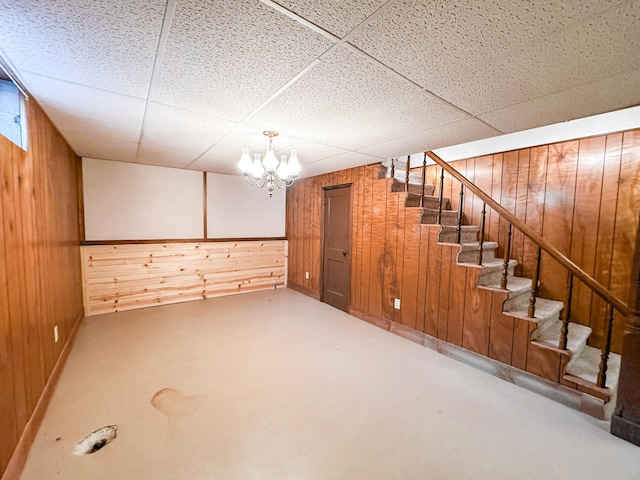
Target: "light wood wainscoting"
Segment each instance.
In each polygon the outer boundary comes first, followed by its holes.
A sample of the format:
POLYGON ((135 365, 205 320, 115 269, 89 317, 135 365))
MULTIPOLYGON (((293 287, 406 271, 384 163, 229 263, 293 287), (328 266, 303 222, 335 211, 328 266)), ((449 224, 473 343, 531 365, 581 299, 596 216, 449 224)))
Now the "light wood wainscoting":
POLYGON ((100 245, 82 246, 83 293, 86 316, 221 296, 286 286, 287 258, 287 240, 256 240, 249 241, 100 245))

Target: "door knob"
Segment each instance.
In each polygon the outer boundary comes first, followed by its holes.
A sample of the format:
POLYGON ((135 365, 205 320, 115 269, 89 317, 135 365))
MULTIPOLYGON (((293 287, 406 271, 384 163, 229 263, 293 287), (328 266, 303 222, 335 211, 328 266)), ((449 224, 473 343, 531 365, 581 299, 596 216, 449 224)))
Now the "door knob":
POLYGON ((349 253, 345 250, 343 250, 342 253, 342 255, 346 257, 346 255, 349 253))

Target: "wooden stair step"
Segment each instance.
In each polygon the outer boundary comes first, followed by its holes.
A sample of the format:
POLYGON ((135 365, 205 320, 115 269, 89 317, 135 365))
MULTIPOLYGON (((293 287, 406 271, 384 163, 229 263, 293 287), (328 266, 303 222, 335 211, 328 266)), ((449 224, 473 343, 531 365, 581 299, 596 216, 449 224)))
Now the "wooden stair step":
MULTIPOLYGON (((587 345, 578 356, 572 357, 565 371, 565 379, 580 384, 592 385, 596 383, 601 359, 601 350, 587 345)), ((607 364, 606 383, 606 387, 612 391, 617 389, 621 360, 621 355, 614 353, 610 353, 607 364)))
MULTIPOLYGON (((438 234, 438 243, 456 243, 457 237, 457 225, 452 226, 450 225, 441 225, 440 231, 438 234)), ((463 225, 461 228, 461 242, 470 242, 477 241, 478 234, 480 229, 478 226, 470 225, 463 225)))
POLYGON ((502 312, 504 313, 502 314, 515 318, 537 323, 539 328, 540 328, 549 321, 558 320, 560 313, 564 307, 564 302, 537 297, 535 305, 535 312, 533 318, 528 316, 528 304, 524 305, 514 305, 510 310, 502 312))
MULTIPOLYGON (((457 217, 459 212, 452 210, 442 210, 440 218, 440 224, 445 225, 456 226, 458 222, 457 217)), ((421 224, 438 224, 438 209, 433 209, 425 208, 421 220, 421 224)))
MULTIPOLYGON (((428 185, 424 187, 431 187, 430 189, 425 188, 425 193, 424 197, 420 193, 406 192, 405 203, 404 202, 405 207, 413 207, 420 206, 424 208, 434 209, 438 209, 439 197, 433 195, 433 189, 436 188, 432 185, 428 185), (422 205, 419 204, 422 197, 423 199, 422 205)), ((443 204, 442 202, 443 209, 450 209, 450 202, 448 198, 443 198, 443 204)))
MULTIPOLYGON (((587 341, 592 332, 591 328, 584 325, 569 322, 567 340, 567 348, 571 353, 572 357, 580 355, 582 351, 586 346, 587 341)), ((532 342, 544 346, 550 346, 558 349, 561 335, 562 322, 558 320, 546 322, 543 328, 538 329, 533 333, 532 342)))
MULTIPOLYGON (((480 248, 480 243, 476 241, 477 242, 464 242, 460 244, 460 250, 457 256, 457 263, 462 264, 473 263, 477 262, 477 258, 480 248)), ((483 252, 483 260, 488 260, 495 257, 495 252, 498 247, 498 242, 483 242, 482 248, 483 252)))

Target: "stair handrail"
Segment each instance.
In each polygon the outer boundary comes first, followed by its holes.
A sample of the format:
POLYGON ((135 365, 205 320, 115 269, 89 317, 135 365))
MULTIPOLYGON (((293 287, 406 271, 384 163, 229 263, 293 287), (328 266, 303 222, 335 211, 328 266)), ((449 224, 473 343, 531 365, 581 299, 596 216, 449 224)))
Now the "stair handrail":
POLYGON ((522 232, 526 236, 561 265, 568 270, 584 284, 605 301, 626 317, 630 315, 631 311, 628 305, 617 297, 604 286, 558 250, 530 227, 516 217, 497 202, 490 196, 432 151, 429 151, 424 153, 446 171, 454 178, 464 185, 494 210, 522 232))

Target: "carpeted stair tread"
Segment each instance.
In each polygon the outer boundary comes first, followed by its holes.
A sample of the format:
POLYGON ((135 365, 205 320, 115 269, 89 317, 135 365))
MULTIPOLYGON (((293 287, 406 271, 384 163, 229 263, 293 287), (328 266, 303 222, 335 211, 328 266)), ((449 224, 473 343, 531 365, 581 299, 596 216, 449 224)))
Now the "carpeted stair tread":
MULTIPOLYGON (((586 345, 588 339, 592 332, 591 328, 583 325, 570 322, 568 327, 567 344, 567 350, 571 351, 573 356, 579 355, 586 345)), ((559 319, 545 324, 543 328, 537 329, 533 334, 532 340, 538 343, 545 344, 558 347, 561 335, 562 322, 559 319)))
MULTIPOLYGON (((506 290, 514 294, 518 294, 522 293, 526 291, 530 291, 531 285, 532 280, 529 278, 513 276, 509 276, 507 279, 507 286, 506 290)), ((482 287, 486 289, 499 290, 503 290, 500 285, 500 281, 498 278, 497 282, 493 282, 488 284, 483 284, 482 287)))
MULTIPOLYGON (((573 357, 567 366, 565 373, 572 376, 579 378, 591 383, 596 383, 601 359, 601 351, 602 350, 586 345, 579 356, 573 357)), ((606 381, 606 387, 614 391, 617 387, 620 369, 621 355, 614 353, 610 353, 607 364, 606 381)))
POLYGON ((563 302, 538 297, 536 300, 534 317, 532 318, 528 316, 528 303, 523 305, 514 305, 510 310, 502 312, 506 315, 515 318, 538 323, 539 328, 548 321, 558 319, 560 313, 564 306, 563 302))

